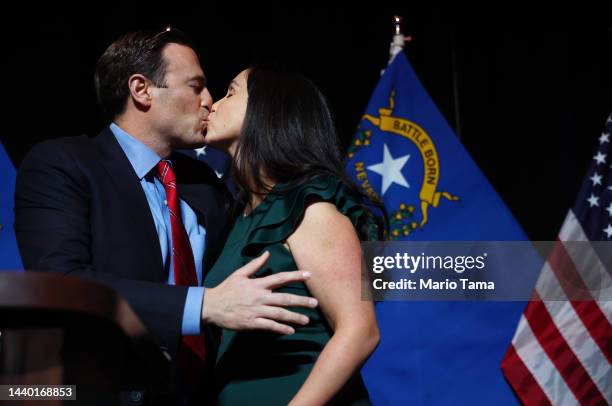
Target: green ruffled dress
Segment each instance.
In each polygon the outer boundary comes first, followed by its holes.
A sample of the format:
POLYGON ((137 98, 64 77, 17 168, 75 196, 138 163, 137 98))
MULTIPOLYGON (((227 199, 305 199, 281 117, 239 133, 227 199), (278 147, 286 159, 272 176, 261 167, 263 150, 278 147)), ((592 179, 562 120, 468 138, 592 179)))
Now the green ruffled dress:
MULTIPOLYGON (((214 373, 218 394, 217 403, 223 405, 287 405, 305 381, 320 353, 330 338, 332 332, 321 311, 316 309, 290 308, 295 311, 307 315, 310 319, 309 325, 296 327, 294 335, 287 336, 264 332, 236 332, 223 329, 217 351, 217 361, 214 373)), ((342 182, 331 176, 318 176, 282 195, 271 193, 247 216, 239 216, 219 258, 204 280, 204 287, 216 287, 233 272, 266 250, 271 254, 267 263, 255 276, 260 277, 280 272, 296 270, 297 266, 292 255, 284 243, 300 223, 304 213, 306 202, 313 199, 332 203, 357 226, 366 220, 364 208, 351 196, 342 182)), ((366 405, 370 404, 361 376, 358 372, 336 398, 333 404, 350 405, 366 405)), ((304 283, 294 283, 275 290, 305 296, 311 296, 304 283)), ((274 187, 273 192, 286 189, 285 185, 279 184, 274 187)))

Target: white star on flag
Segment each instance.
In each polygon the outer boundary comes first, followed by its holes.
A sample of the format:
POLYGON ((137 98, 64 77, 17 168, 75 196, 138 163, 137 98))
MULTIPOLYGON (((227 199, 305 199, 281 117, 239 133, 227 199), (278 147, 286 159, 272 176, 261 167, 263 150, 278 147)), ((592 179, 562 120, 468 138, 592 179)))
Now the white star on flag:
POLYGON ((603 231, 607 234, 608 239, 609 238, 612 236, 612 225, 610 224, 608 224, 607 229, 606 227, 603 231))
POLYGON ((600 198, 593 195, 595 194, 591 194, 591 196, 587 199, 588 203, 589 201, 590 207, 599 206, 598 199, 600 198))
POLYGON ((607 212, 608 210, 609 215, 612 216, 612 203, 610 203, 610 204, 606 209, 607 212))
POLYGON ((602 176, 596 173, 594 173, 592 177, 588 178, 593 182, 593 186, 598 185, 598 184, 601 185, 601 182, 602 176))
POLYGON ((597 164, 601 164, 605 163, 606 155, 600 152, 598 152, 597 155, 596 155, 592 158, 597 161, 597 164))
POLYGON ((393 183, 409 188, 410 186, 401 172, 403 167, 410 157, 410 155, 406 155, 395 159, 394 160, 385 142, 384 147, 383 160, 381 163, 369 166, 368 169, 382 176, 382 196, 393 183))
POLYGON ((609 133, 602 133, 602 134, 599 139, 600 144, 602 144, 608 142, 609 142, 609 133))
POLYGON ((207 146, 203 146, 203 147, 196 149, 193 150, 197 153, 196 154, 197 158, 200 158, 200 156, 206 156, 206 150, 207 146))

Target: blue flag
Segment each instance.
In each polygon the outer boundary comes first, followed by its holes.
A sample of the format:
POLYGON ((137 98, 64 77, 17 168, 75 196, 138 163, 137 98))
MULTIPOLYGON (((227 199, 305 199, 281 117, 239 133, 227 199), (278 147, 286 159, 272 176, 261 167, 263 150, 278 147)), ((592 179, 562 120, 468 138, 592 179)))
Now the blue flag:
MULTIPOLYGON (((347 171, 365 193, 382 199, 388 212, 390 223, 389 238, 393 240, 467 241, 486 240, 528 240, 523 231, 458 139, 421 84, 403 52, 396 56, 381 78, 373 94, 348 153, 347 171)), ((516 399, 503 377, 500 364, 524 307, 525 302, 382 302, 377 304, 377 315, 382 337, 378 348, 364 367, 362 373, 374 404, 386 405, 405 404, 518 404, 516 399)))
POLYGON ((15 169, 1 143, 0 144, 0 271, 13 270, 20 270, 23 268, 18 251, 13 225, 14 221, 14 193, 16 173, 15 169))
POLYGON ((229 172, 230 160, 227 154, 219 150, 206 146, 201 147, 201 148, 193 150, 181 150, 182 153, 196 159, 204 162, 215 171, 217 177, 224 180, 229 178, 229 172))
POLYGON ((209 167, 213 169, 217 177, 223 181, 230 191, 235 191, 234 186, 230 174, 230 170, 231 162, 230 157, 226 153, 208 146, 204 146, 194 150, 180 150, 181 153, 206 163, 209 167))

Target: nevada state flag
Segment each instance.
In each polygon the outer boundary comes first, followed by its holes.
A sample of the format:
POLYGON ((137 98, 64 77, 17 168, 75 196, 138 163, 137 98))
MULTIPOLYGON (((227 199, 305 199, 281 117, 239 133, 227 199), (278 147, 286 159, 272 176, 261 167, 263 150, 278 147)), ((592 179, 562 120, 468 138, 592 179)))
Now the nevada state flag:
MULTIPOLYGON (((365 193, 383 200, 390 220, 389 238, 395 240, 467 241, 484 240, 528 240, 508 209, 464 148, 421 84, 402 51, 387 68, 376 87, 348 152, 346 170, 365 193)), ((381 341, 378 348, 363 368, 362 373, 374 404, 467 404, 517 404, 517 400, 501 374, 500 364, 525 304, 520 302, 381 302, 377 304, 377 315, 381 333, 381 341)))

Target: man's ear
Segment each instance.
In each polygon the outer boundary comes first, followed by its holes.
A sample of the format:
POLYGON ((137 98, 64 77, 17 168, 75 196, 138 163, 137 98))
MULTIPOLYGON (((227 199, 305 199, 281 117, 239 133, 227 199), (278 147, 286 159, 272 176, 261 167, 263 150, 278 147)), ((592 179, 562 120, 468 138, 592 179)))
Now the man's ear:
POLYGON ((148 109, 151 105, 152 98, 151 95, 151 82, 144 76, 140 74, 133 74, 128 80, 128 85, 130 90, 130 94, 132 99, 137 107, 144 108, 148 109))

